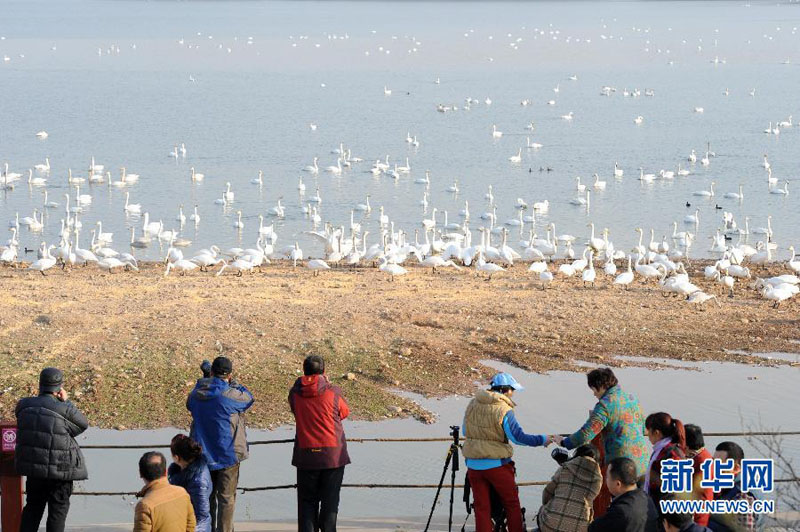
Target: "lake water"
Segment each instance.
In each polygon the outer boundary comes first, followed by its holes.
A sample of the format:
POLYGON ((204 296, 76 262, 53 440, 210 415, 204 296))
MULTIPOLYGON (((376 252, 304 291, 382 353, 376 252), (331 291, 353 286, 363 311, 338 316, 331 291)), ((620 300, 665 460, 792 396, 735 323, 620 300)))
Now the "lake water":
MULTIPOLYGON (((723 363, 684 363, 661 370, 628 367, 615 370, 623 388, 637 394, 646 413, 664 409, 687 423, 698 423, 705 432, 735 432, 743 430, 798 430, 800 419, 799 409, 780 406, 796 389, 799 368, 775 368, 723 363)), ((566 372, 553 372, 543 375, 530 373, 496 362, 485 362, 495 369, 512 372, 526 388, 515 397, 517 418, 528 433, 568 432, 577 430, 596 401, 586 388, 584 375, 566 372)), ((435 484, 439 480, 448 446, 444 443, 349 443, 352 464, 346 469, 345 483, 435 484)), ((434 490, 343 489, 340 518, 426 517, 433 499, 434 490)), ((447 437, 450 425, 460 424, 468 398, 454 397, 441 400, 415 399, 438 415, 436 423, 427 426, 411 419, 377 422, 345 421, 345 429, 348 437, 414 438, 447 437)), ((79 487, 85 491, 135 491, 141 487, 135 464, 142 450, 121 451, 85 450, 91 479, 79 487)), ((251 446, 251 458, 242 464, 240 486, 248 487, 294 483, 290 445, 251 446)), ((296 510, 293 490, 243 494, 237 498, 237 520, 292 520, 296 510)), ((72 524, 125 522, 131 519, 134 498, 99 497, 74 497, 70 520, 72 524)), ((89 429, 81 444, 142 444, 167 442, 176 432, 173 428, 153 431, 116 431, 89 429)), ((547 451, 541 448, 516 448, 515 453, 519 481, 548 480, 556 468, 547 451)), ((540 505, 541 487, 521 487, 521 500, 532 516, 540 505)), ((292 426, 270 431, 248 431, 249 440, 292 438, 292 426)), ((800 458, 800 437, 786 437, 784 447, 789 457, 800 458)), ((742 443, 748 456, 758 456, 742 437, 724 438, 706 437, 709 449, 726 438, 742 443)), ((458 489, 454 514, 460 524, 465 516, 458 489)), ((445 494, 436 515, 446 517, 449 494, 445 494)), ((463 481, 463 463, 457 479, 463 481)))
MULTIPOLYGON (((128 252, 129 227, 141 228, 142 218, 124 215, 125 192, 166 229, 179 228, 175 219, 182 204, 187 218, 196 204, 202 220, 197 228, 189 221, 180 235, 194 241, 189 251, 210 245, 253 247, 259 219, 282 198, 286 218, 275 220, 279 249, 298 240, 306 255, 321 256, 321 246, 301 232, 312 228, 301 209, 319 187, 321 220, 350 227, 350 209, 370 195, 372 214, 355 217, 377 242, 379 205, 410 236, 434 207, 448 211, 450 222, 469 200, 472 231, 485 224, 478 215, 489 209, 483 193, 493 184, 498 222, 516 217, 515 200, 551 201, 550 211, 535 222, 540 237, 552 221, 559 232, 588 237, 587 223, 609 228, 618 248, 628 249, 637 242, 634 227, 654 228, 657 240, 672 233, 672 222, 701 209, 694 256, 709 256, 709 238, 722 223, 716 204, 733 213, 740 226, 766 226, 768 214, 784 259, 786 247, 800 237, 797 126, 767 136, 766 125, 797 116, 798 12, 796 5, 754 2, 488 2, 182 2, 9 0, 3 3, 0 49, 0 121, 0 160, 24 176, 13 191, 0 191, 0 218, 26 217, 42 207, 44 187, 26 186, 27 169, 51 159, 46 189, 58 208, 47 209, 42 233, 20 232, 21 246, 35 249, 42 240, 56 244, 65 201, 68 168, 85 178, 91 156, 118 180, 120 166, 142 177, 125 189, 87 184, 79 192, 93 196, 81 216, 84 248, 97 221, 114 234, 114 248, 128 252), (321 168, 335 164, 340 141, 365 160, 336 178, 323 170, 316 177, 300 170, 318 156, 321 168), (590 208, 572 206, 576 175, 588 182, 596 171, 609 185, 593 194, 590 208), (398 180, 367 173, 373 161, 386 156, 404 166, 407 156, 412 170, 398 180), (789 180, 789 196, 770 194, 761 160, 766 152, 779 181, 789 180), (679 162, 693 174, 643 185, 637 171, 675 170, 679 162), (716 155, 707 167, 685 161, 692 148, 702 157, 708 141, 716 155), (431 170, 427 215, 419 204, 426 187, 413 181, 431 170), (236 200, 225 207, 214 204, 230 181, 236 200), (713 179, 718 194, 709 200, 693 197, 691 192, 708 188, 713 179), (745 192, 742 203, 722 198, 741 184, 745 192), (188 154, 175 160, 167 154, 183 142, 188 154), (189 180, 191 166, 206 176, 199 184, 189 180), (438 103, 457 105, 459 111, 437 113, 438 103), (622 180, 612 177, 615 160, 626 171, 622 180), (405 143, 407 131, 419 138, 419 148, 405 143), (232 226, 240 209, 245 226, 241 231, 232 226), (623 97, 623 90, 641 89, 641 97, 623 97), (526 135, 544 148, 526 150, 526 135), (523 146, 521 164, 507 160, 523 146), (609 97, 599 95, 605 85, 618 89, 609 97), (262 169, 264 186, 250 184, 262 169), (301 176, 307 188, 303 197, 296 188, 301 176), (445 191, 457 178, 459 194, 445 191), (35 138, 40 129, 50 133, 46 141, 35 138), (492 139, 492 123, 505 135, 492 139), (468 96, 479 101, 463 111, 468 96), (572 122, 559 118, 572 110, 572 122)), ((155 242, 136 256, 152 260, 164 255, 155 242)))

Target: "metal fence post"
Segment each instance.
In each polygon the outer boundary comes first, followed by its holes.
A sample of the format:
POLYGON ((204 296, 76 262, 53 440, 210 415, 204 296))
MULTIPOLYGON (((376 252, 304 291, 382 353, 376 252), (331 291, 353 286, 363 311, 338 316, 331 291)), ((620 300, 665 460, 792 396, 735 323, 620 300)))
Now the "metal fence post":
POLYGON ((20 528, 23 505, 23 488, 22 477, 16 473, 14 465, 14 453, 16 445, 17 431, 16 422, 1 422, 0 427, 0 525, 2 532, 17 532, 20 528))

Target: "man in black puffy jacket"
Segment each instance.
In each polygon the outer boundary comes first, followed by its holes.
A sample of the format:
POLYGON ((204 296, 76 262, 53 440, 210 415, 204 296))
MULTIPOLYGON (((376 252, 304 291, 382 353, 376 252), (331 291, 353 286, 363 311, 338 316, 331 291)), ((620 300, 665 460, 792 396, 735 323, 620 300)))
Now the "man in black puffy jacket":
POLYGON ((88 428, 88 420, 68 399, 68 394, 62 387, 64 374, 56 368, 44 368, 39 375, 39 396, 19 400, 15 410, 18 428, 15 463, 17 473, 26 477, 26 501, 21 520, 20 532, 37 532, 46 505, 48 509, 46 532, 64 532, 74 480, 87 480, 88 475, 84 458, 78 445, 74 438, 88 428))

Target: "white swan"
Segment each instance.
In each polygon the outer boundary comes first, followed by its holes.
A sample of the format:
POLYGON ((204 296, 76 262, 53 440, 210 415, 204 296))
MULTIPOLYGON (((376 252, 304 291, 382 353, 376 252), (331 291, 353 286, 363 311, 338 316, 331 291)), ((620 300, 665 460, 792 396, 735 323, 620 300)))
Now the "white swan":
POLYGON ((53 246, 47 247, 45 243, 43 242, 40 249, 43 254, 43 257, 32 263, 28 268, 29 270, 38 271, 45 277, 45 271, 51 268, 56 264, 56 260, 50 253, 50 251, 53 246))
POLYGON ((318 161, 318 157, 314 157, 313 160, 313 164, 308 166, 304 167, 303 171, 309 172, 313 174, 318 174, 319 172, 318 161))
POLYGON ((696 209, 694 215, 688 215, 684 217, 683 222, 687 224, 699 224, 699 209, 696 209))
POLYGON ((242 221, 242 211, 240 210, 238 211, 237 212, 237 220, 233 223, 233 227, 239 229, 240 229, 244 228, 244 224, 242 221))
POLYGON ((34 165, 34 169, 40 172, 49 172, 50 168, 50 164, 49 157, 46 157, 45 162, 44 164, 40 163, 34 165))
POLYGON ((372 208, 369 201, 371 195, 367 194, 366 197, 366 202, 364 203, 360 203, 355 206, 353 210, 358 212, 371 213, 372 208))
POLYGON ((39 177, 34 178, 33 175, 33 170, 29 169, 28 183, 29 185, 38 186, 45 186, 47 183, 47 179, 39 177))
POLYGON ((767 284, 762 290, 762 296, 766 299, 773 301, 773 308, 778 308, 780 303, 792 297, 794 293, 790 288, 782 286, 777 287, 767 284))
POLYGON ((521 147, 516 155, 512 155, 508 160, 513 163, 520 163, 522 159, 521 154, 521 147))
POLYGON ((180 259, 173 261, 167 261, 167 264, 164 276, 168 276, 170 271, 173 270, 180 272, 180 275, 185 276, 186 273, 195 269, 199 268, 200 266, 194 262, 184 259, 180 259))
POLYGON ((643 170, 643 167, 639 167, 640 173, 639 180, 641 181, 648 182, 652 182, 655 178, 655 174, 649 173, 645 174, 643 170))
POLYGON ((788 189, 788 181, 784 181, 784 188, 782 189, 776 187, 771 189, 770 192, 771 194, 780 195, 787 195, 789 194, 788 189))
POLYGON ((795 250, 794 246, 789 246, 788 250, 790 251, 791 255, 790 259, 787 262, 787 267, 796 273, 800 273, 800 261, 795 260, 795 250))
POLYGON ((601 181, 599 180, 599 176, 596 172, 594 175, 595 181, 594 179, 593 187, 596 189, 604 190, 606 187, 607 182, 605 181, 601 181))
POLYGON ((624 170, 619 167, 616 161, 615 160, 614 167, 614 177, 618 178, 623 177, 624 173, 624 170))
POLYGON ((526 137, 527 147, 529 149, 538 149, 543 147, 543 144, 534 142, 532 143, 531 144, 530 137, 526 137))
POLYGON ((261 186, 263 185, 263 173, 260 169, 258 172, 258 177, 256 178, 251 179, 250 183, 253 184, 261 186))
POLYGON ((268 210, 268 214, 282 219, 285 215, 285 211, 283 206, 281 203, 281 198, 279 198, 276 206, 273 207, 268 210))
POLYGON ((43 203, 44 207, 49 208, 55 208, 59 206, 59 203, 52 201, 48 201, 48 192, 45 188, 44 193, 44 198, 43 203))
POLYGON ((97 227, 97 233, 96 231, 97 240, 106 245, 107 245, 113 242, 113 232, 102 232, 102 221, 99 221, 96 223, 97 227))
POLYGON ((313 272, 313 276, 318 276, 320 271, 329 270, 331 269, 329 265, 322 259, 312 259, 306 262, 306 266, 309 270, 310 268, 313 272))
POLYGON ((590 206, 590 191, 586 190, 586 194, 585 198, 581 197, 574 198, 569 201, 571 205, 584 206, 590 206))
POLYGON ((693 196, 704 197, 713 197, 714 195, 714 187, 715 183, 713 180, 710 185, 710 189, 708 190, 701 190, 693 192, 693 196))
POLYGON ((129 203, 129 197, 130 193, 126 191, 126 198, 124 208, 124 212, 134 214, 141 213, 141 204, 137 204, 129 203))
POLYGON ((226 182, 226 190, 223 195, 223 198, 228 202, 233 202, 234 200, 235 195, 234 194, 231 190, 231 186, 230 182, 226 182))
POLYGON ((205 178, 204 174, 196 172, 194 167, 191 167, 191 178, 193 182, 201 181, 205 178))
POLYGON ((634 279, 634 275, 632 269, 632 260, 631 256, 628 256, 628 266, 626 271, 616 276, 615 280, 613 281, 613 285, 624 286, 627 291, 629 286, 634 279))
POLYGON ((139 178, 139 174, 132 173, 128 173, 126 167, 121 167, 122 176, 121 178, 124 182, 129 183, 133 183, 137 182, 139 178))
POLYGON ((497 131, 496 125, 492 125, 492 137, 495 138, 501 138, 503 134, 504 133, 498 130, 497 131))
POLYGON ((733 192, 729 192, 724 195, 725 198, 729 199, 742 200, 744 196, 743 191, 743 185, 739 183, 738 189, 738 193, 733 192))

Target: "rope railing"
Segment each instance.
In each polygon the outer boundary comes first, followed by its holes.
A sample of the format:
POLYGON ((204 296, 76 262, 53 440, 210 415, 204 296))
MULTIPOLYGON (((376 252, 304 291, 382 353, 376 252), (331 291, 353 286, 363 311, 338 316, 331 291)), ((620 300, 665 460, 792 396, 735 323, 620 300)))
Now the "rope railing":
MULTIPOLYGON (((353 438, 347 437, 347 443, 414 443, 453 442, 452 438, 441 438, 435 437, 421 438, 353 438)), ((360 489, 437 489, 439 484, 399 484, 377 483, 344 483, 341 488, 360 489)), ((744 431, 742 432, 706 432, 703 436, 710 437, 761 436, 800 436, 800 431, 744 431)), ((82 445, 82 449, 108 450, 131 449, 148 449, 169 448, 169 444, 103 445, 82 445)), ((278 485, 238 488, 239 493, 288 490, 296 489, 297 484, 282 484, 278 485)), ((119 497, 136 496, 138 492, 84 491, 75 491, 72 495, 83 496, 115 496, 119 497)), ((251 446, 294 443, 294 438, 286 439, 256 440, 247 443, 251 446)), ((526 481, 516 483, 520 487, 545 486, 550 481, 526 481)), ((800 478, 774 479, 775 483, 783 483, 800 482, 800 478)), ((455 488, 463 488, 464 484, 456 484, 455 488)))
MULTIPOLYGON (((434 489, 438 488, 438 484, 359 484, 343 483, 341 488, 366 489, 434 489)), ((252 487, 241 487, 236 489, 242 493, 268 491, 291 490, 296 489, 297 484, 285 484, 281 485, 252 487)), ((135 496, 139 492, 116 492, 94 491, 76 491, 71 495, 80 496, 116 496, 120 497, 129 496, 135 496)), ((543 486, 547 485, 549 481, 526 481, 524 482, 517 482, 517 487, 524 487, 543 486)), ((774 483, 781 483, 800 482, 800 478, 787 478, 783 479, 774 479, 774 483)), ((455 484, 455 488, 463 488, 464 484, 455 484)))
MULTIPOLYGON (((761 436, 800 436, 800 431, 748 431, 744 432, 704 432, 705 437, 761 436)), ((451 442, 453 438, 353 438, 347 437, 347 443, 372 443, 376 442, 381 443, 404 442, 451 442)), ((126 445, 106 444, 108 445, 81 445, 81 449, 97 449, 101 450, 106 449, 147 449, 170 448, 169 444, 158 444, 150 445, 144 444, 130 445, 126 445)), ((249 446, 294 443, 294 438, 289 439, 259 440, 248 442, 249 446)), ((562 436, 569 436, 569 434, 562 434, 562 436)))

